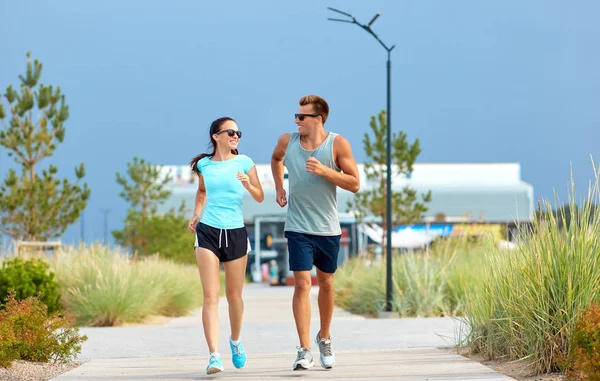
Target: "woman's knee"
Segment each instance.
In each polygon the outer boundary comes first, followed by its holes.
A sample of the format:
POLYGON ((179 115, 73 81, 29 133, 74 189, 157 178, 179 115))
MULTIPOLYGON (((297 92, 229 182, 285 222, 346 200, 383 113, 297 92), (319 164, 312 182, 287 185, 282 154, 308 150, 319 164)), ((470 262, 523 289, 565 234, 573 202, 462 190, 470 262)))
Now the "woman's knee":
POLYGON ((220 296, 219 292, 208 292, 204 291, 204 297, 203 304, 205 307, 216 306, 217 306, 219 302, 220 296))
POLYGON ((240 288, 240 290, 236 289, 237 290, 226 290, 226 297, 229 304, 231 304, 237 302, 242 302, 242 293, 240 288))

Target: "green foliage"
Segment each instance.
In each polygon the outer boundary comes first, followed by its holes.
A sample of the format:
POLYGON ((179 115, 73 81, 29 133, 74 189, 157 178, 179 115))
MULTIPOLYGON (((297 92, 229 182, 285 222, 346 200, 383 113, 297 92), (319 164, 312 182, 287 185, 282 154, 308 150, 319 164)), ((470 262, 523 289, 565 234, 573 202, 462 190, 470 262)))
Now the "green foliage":
POLYGON ((49 269, 49 265, 41 259, 30 259, 26 260, 18 257, 4 261, 0 270, 0 299, 3 300, 8 297, 10 291, 14 289, 16 300, 23 300, 29 297, 36 297, 41 294, 40 299, 47 307, 50 313, 60 310, 60 296, 58 292, 58 285, 55 280, 54 275, 49 269))
POLYGON ((3 233, 17 239, 36 240, 46 240, 62 235, 70 224, 75 223, 86 206, 91 192, 85 182, 81 187, 79 183, 85 175, 83 162, 75 167, 76 182, 72 183, 66 179, 60 180, 55 177, 58 169, 52 165, 42 171, 41 177, 36 171, 36 166, 40 161, 53 155, 58 144, 63 142, 65 135, 64 123, 69 118, 69 109, 59 87, 38 85, 42 70, 42 65, 37 59, 32 63, 28 52, 26 76, 19 76, 21 83, 20 92, 9 86, 4 95, 11 115, 7 124, 5 120, 7 116, 2 103, 0 103, 0 119, 2 127, 0 131, 0 143, 20 167, 20 173, 11 168, 0 188, 0 227, 3 233))
MULTIPOLYGON (((372 162, 365 164, 365 174, 369 180, 376 181, 379 185, 370 190, 358 192, 352 201, 348 202, 348 208, 355 211, 356 218, 361 222, 368 214, 381 218, 384 235, 386 230, 386 199, 387 191, 386 172, 386 149, 387 117, 385 111, 381 111, 377 116, 371 116, 370 126, 374 139, 372 140, 368 132, 364 134, 363 142, 365 151, 372 162)), ((393 225, 409 224, 421 221, 427 209, 426 204, 431 201, 431 192, 421 195, 420 200, 415 190, 407 186, 403 188, 401 192, 392 192, 392 221, 393 225)), ((392 146, 391 151, 393 176, 409 176, 412 171, 413 165, 421 151, 419 138, 412 145, 408 143, 406 132, 392 133, 392 146)))
MULTIPOLYGON (((558 227, 562 229, 563 228, 569 228, 573 217, 582 213, 582 209, 579 205, 568 203, 549 211, 547 210, 544 211, 540 210, 542 206, 538 206, 538 210, 536 212, 536 218, 546 220, 553 218, 558 222, 558 227)), ((591 218, 595 215, 598 205, 593 204, 589 206, 589 217, 591 218)), ((592 223, 591 219, 588 223, 592 223)))
POLYGON ((600 305, 592 305, 582 311, 575 324, 571 344, 570 363, 571 369, 568 373, 571 378, 579 380, 600 380, 600 305))
POLYGON ((202 289, 196 266, 186 266, 155 256, 144 257, 140 260, 131 259, 125 252, 97 245, 88 246, 80 246, 76 248, 69 247, 55 254, 53 265, 61 290, 64 309, 76 316, 78 324, 97 326, 114 326, 129 322, 139 322, 152 315, 162 315, 177 316, 184 315, 201 304, 202 289))
MULTIPOLYGON (((471 351, 489 358, 503 357, 507 360, 526 360, 534 373, 546 373, 562 369, 565 360, 568 356, 575 321, 580 312, 591 304, 600 302, 600 210, 593 207, 599 199, 598 178, 595 184, 581 207, 576 207, 573 197, 570 208, 572 212, 570 224, 566 225, 566 216, 550 214, 544 219, 533 219, 531 228, 523 228, 519 233, 520 239, 516 250, 505 252, 494 251, 489 257, 485 276, 469 290, 468 322, 470 329, 469 343, 471 351)), ((550 202, 544 202, 545 210, 553 210, 550 202)))
POLYGON ((196 263, 193 247, 193 235, 187 231, 188 220, 184 217, 183 206, 177 211, 172 209, 164 214, 152 214, 144 218, 140 212, 135 210, 129 210, 125 222, 123 230, 113 232, 116 241, 130 247, 137 253, 143 255, 159 254, 161 257, 174 260, 181 263, 194 264, 196 263))
POLYGON ((119 195, 131 204, 122 230, 112 232, 116 242, 131 249, 139 255, 150 255, 158 253, 162 256, 186 263, 195 263, 192 245, 193 241, 192 235, 187 231, 187 221, 185 217, 183 202, 178 210, 172 209, 163 214, 157 213, 157 206, 168 198, 172 192, 165 187, 169 181, 169 175, 161 176, 160 167, 135 157, 132 162, 127 164, 127 169, 128 178, 117 172, 117 182, 123 186, 123 191, 119 195))
POLYGON ((33 296, 22 300, 16 300, 14 293, 10 293, 6 300, 5 308, 0 311, 0 366, 9 367, 14 360, 22 360, 36 362, 52 362, 64 363, 74 358, 81 350, 81 345, 88 337, 79 335, 78 329, 73 327, 74 319, 69 315, 48 315, 46 306, 33 296))
POLYGON ((119 195, 131 204, 132 209, 139 210, 144 217, 155 212, 156 205, 168 198, 171 192, 164 187, 169 181, 169 175, 161 176, 160 171, 160 167, 152 164, 142 159, 134 157, 133 162, 127 163, 127 173, 129 179, 119 173, 116 174, 118 184, 122 186, 123 190, 119 195))
MULTIPOLYGON (((463 240, 459 245, 450 240, 445 240, 422 252, 410 252, 394 256, 393 261, 393 293, 392 309, 402 317, 427 316, 459 316, 464 314, 466 302, 466 290, 479 276, 481 269, 477 264, 481 263, 485 253, 489 249, 487 245, 473 245, 463 240)), ((354 259, 336 272, 336 304, 350 312, 367 315, 373 315, 382 310, 386 300, 385 278, 380 275, 385 273, 386 261, 373 262, 363 259, 354 259)))

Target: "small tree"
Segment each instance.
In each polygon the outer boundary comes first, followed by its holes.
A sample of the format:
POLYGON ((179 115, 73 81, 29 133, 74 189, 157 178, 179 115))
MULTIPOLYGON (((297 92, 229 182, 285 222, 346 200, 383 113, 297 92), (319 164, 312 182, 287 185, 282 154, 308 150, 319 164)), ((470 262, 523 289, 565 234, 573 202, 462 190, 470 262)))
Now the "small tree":
POLYGON ((0 133, 0 143, 20 167, 20 176, 14 169, 10 169, 0 189, 0 227, 3 233, 15 239, 44 240, 62 235, 70 224, 75 222, 86 207, 90 192, 86 182, 81 187, 78 182, 85 176, 84 163, 75 167, 76 182, 72 184, 66 179, 61 180, 54 178, 58 170, 53 164, 43 171, 41 177, 36 171, 36 166, 40 161, 53 155, 57 145, 63 142, 65 135, 64 123, 69 118, 69 109, 59 87, 47 86, 38 83, 42 73, 42 65, 37 59, 32 63, 28 52, 25 76, 20 75, 21 86, 20 93, 9 86, 4 95, 11 115, 7 124, 5 120, 6 114, 3 103, 0 101, 0 119, 2 126, 0 133))
POLYGON ((192 252, 193 239, 187 231, 187 220, 185 216, 183 203, 178 209, 170 209, 167 213, 161 214, 157 213, 157 207, 171 195, 171 191, 165 188, 169 180, 169 174, 161 176, 160 167, 138 158, 134 157, 132 162, 127 164, 127 177, 120 174, 116 174, 117 181, 124 189, 119 195, 131 204, 126 217, 123 229, 111 232, 119 244, 130 248, 135 252, 141 255, 148 255, 159 253, 163 256, 185 262, 190 262, 194 260, 194 255, 185 255, 192 252))
MULTIPOLYGON (((358 192, 352 201, 348 201, 348 208, 354 210, 357 220, 362 223, 367 215, 371 215, 381 218, 381 223, 383 228, 382 245, 384 244, 386 236, 386 199, 387 193, 386 142, 387 124, 386 111, 381 111, 377 117, 372 115, 370 123, 371 130, 374 136, 372 141, 368 132, 364 134, 363 143, 366 154, 371 159, 372 163, 365 163, 365 172, 367 179, 374 181, 380 185, 366 191, 358 192)), ((424 213, 428 210, 425 204, 431 201, 431 191, 422 195, 419 201, 415 190, 405 185, 401 192, 392 192, 392 224, 397 225, 414 223, 422 220, 424 213)), ((396 175, 404 175, 408 176, 412 173, 413 165, 421 151, 420 144, 418 138, 411 146, 407 141, 407 133, 402 132, 392 134, 392 145, 391 149, 392 163, 396 175)))

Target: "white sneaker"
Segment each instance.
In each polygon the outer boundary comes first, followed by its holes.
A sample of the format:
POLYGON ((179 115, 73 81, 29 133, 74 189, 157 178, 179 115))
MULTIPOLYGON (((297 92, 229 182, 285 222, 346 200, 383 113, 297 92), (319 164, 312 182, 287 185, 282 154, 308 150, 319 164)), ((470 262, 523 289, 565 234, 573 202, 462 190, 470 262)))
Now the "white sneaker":
POLYGON ((330 369, 334 367, 335 363, 335 356, 333 351, 331 342, 331 338, 324 339, 320 337, 320 330, 316 337, 316 343, 318 344, 320 353, 320 362, 322 367, 326 369, 330 369))
POLYGON ((301 347, 298 347, 297 357, 293 365, 293 370, 306 370, 312 368, 314 365, 313 357, 309 349, 301 347))

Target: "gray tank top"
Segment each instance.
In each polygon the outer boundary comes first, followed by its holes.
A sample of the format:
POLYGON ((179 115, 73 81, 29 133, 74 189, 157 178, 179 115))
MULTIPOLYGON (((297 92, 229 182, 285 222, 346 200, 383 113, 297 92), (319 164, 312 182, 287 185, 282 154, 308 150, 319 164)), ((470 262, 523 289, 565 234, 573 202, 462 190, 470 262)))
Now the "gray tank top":
POLYGON ((324 236, 333 236, 341 234, 337 204, 337 186, 324 178, 306 171, 306 161, 310 156, 314 157, 326 166, 340 172, 341 170, 336 164, 333 158, 333 146, 335 138, 338 134, 330 132, 328 136, 320 146, 313 150, 305 150, 300 143, 300 135, 296 132, 292 132, 283 162, 288 171, 289 191, 287 196, 288 202, 288 210, 284 230, 289 231, 324 236))

